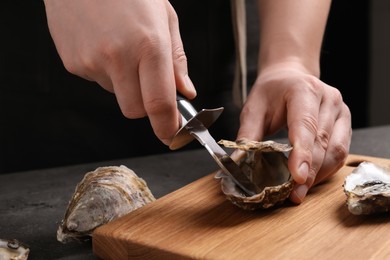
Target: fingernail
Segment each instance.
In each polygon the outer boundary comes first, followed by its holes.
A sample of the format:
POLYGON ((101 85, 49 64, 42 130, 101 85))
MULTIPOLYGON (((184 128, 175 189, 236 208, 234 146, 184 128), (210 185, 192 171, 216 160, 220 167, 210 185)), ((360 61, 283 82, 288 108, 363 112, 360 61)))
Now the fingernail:
POLYGON ((189 76, 188 75, 187 73, 184 78, 185 80, 185 87, 187 90, 188 91, 196 94, 196 90, 194 85, 189 76))
POLYGON ((300 200, 300 201, 304 201, 303 200, 305 197, 307 193, 309 188, 308 187, 306 184, 302 184, 304 185, 299 185, 295 188, 295 192, 297 196, 300 200))
POLYGON ((298 169, 298 174, 302 179, 303 180, 302 183, 306 182, 308 175, 309 171, 309 167, 307 163, 305 162, 301 164, 298 169))

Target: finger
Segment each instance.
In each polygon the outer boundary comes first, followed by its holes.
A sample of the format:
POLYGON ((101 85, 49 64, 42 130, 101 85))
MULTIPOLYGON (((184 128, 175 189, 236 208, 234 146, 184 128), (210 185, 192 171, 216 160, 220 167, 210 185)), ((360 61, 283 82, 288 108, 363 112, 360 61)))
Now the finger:
POLYGON ((293 149, 289 156, 288 165, 294 180, 299 184, 304 184, 309 176, 312 165, 314 145, 316 139, 318 126, 319 105, 321 101, 321 97, 312 93, 311 91, 307 91, 303 87, 299 94, 298 94, 291 97, 287 104, 287 109, 288 113, 287 117, 287 121, 289 132, 289 139, 293 147, 293 149))
POLYGON ((294 203, 298 204, 302 203, 308 191, 313 184, 316 177, 316 175, 313 170, 309 170, 307 178, 305 183, 303 184, 299 184, 295 185, 291 193, 290 194, 289 199, 294 203))
MULTIPOLYGON (((336 173, 344 163, 347 157, 349 149, 352 132, 351 125, 351 119, 348 107, 343 103, 343 108, 338 119, 335 120, 335 122, 323 159, 319 160, 320 163, 313 162, 318 165, 320 168, 317 173, 313 168, 309 172, 309 176, 305 184, 295 186, 294 189, 290 195, 290 200, 296 203, 301 203, 305 197, 309 189, 314 185, 315 185, 336 173)), ((321 146, 317 146, 318 154, 322 154, 321 146)), ((313 152, 316 154, 317 150, 313 152)))
POLYGON ((237 140, 245 139, 254 140, 262 140, 264 135, 265 127, 265 114, 267 110, 266 103, 260 100, 254 100, 256 95, 255 91, 249 95, 247 100, 245 103, 240 115, 240 125, 237 136, 237 140))
MULTIPOLYGON (((332 134, 336 119, 339 117, 339 111, 342 103, 342 99, 337 96, 339 95, 324 95, 319 104, 319 108, 317 123, 317 128, 312 149, 311 162, 309 170, 309 174, 310 180, 307 180, 305 183, 310 188, 314 181, 318 172, 322 166, 328 146, 330 137, 332 134)), ((329 88, 326 90, 332 93, 333 88, 329 88)), ((334 91, 334 93, 339 93, 338 91, 334 91)), ((306 195, 302 193, 302 196, 306 195)))
POLYGON ((135 70, 128 66, 118 66, 112 74, 112 78, 114 91, 118 103, 123 114, 126 118, 133 119, 141 118, 146 116, 146 113, 143 102, 138 73, 135 70))
POLYGON ((196 95, 196 91, 194 86, 188 74, 187 58, 184 49, 180 34, 179 28, 179 24, 178 19, 176 13, 173 8, 167 0, 167 7, 169 14, 169 24, 172 43, 172 54, 176 87, 179 92, 189 99, 193 99, 196 95))
POLYGON ((101 87, 109 92, 114 93, 114 91, 113 84, 109 78, 100 78, 102 79, 97 79, 95 80, 101 87))
MULTIPOLYGON (((176 92, 172 58, 171 51, 171 42, 166 39, 166 38, 162 38, 158 45, 154 45, 141 55, 141 59, 139 65, 139 76, 144 107, 150 121, 155 134, 164 144, 169 145, 174 135, 179 127, 179 117, 176 102, 176 92)), ((169 34, 167 30, 163 35, 169 34)))
MULTIPOLYGON (((341 144, 334 143, 334 139, 340 135, 340 133, 349 133, 350 123, 350 115, 349 110, 343 102, 342 96, 338 90, 329 86, 328 87, 328 91, 326 97, 323 102, 321 109, 318 132, 315 145, 320 154, 323 148, 323 157, 319 158, 313 158, 312 166, 315 170, 317 172, 321 170, 323 174, 325 169, 333 172, 333 169, 328 168, 340 164, 333 159, 339 158, 338 157, 340 152, 334 149, 335 147, 344 146, 341 144), (341 127, 339 122, 343 122, 341 127), (341 128, 346 126, 348 128, 341 128), (334 132, 335 130, 340 132, 334 132), (336 158, 332 157, 336 155, 336 158)), ((317 183, 321 176, 317 176, 316 181, 317 183)), ((341 138, 336 140, 342 142, 341 138)))
POLYGON ((349 149, 350 143, 350 139, 352 132, 348 119, 344 118, 343 120, 338 120, 335 126, 334 133, 331 138, 329 144, 330 149, 327 150, 324 162, 320 171, 316 174, 314 174, 314 171, 310 171, 307 180, 305 184, 300 184, 296 185, 290 195, 290 200, 295 203, 300 204, 304 199, 308 191, 312 186, 317 184, 336 173, 338 169, 340 169, 344 163, 347 157, 349 149))
POLYGON ((319 183, 328 178, 337 172, 344 164, 348 156, 352 133, 351 122, 351 116, 348 107, 343 103, 343 108, 339 118, 337 119, 330 139, 328 148, 326 152, 324 160, 321 168, 317 175, 314 185, 319 183))
MULTIPOLYGON (((263 131, 264 131, 263 127, 264 123, 263 124, 264 117, 260 115, 259 114, 255 116, 251 115, 251 112, 246 111, 242 110, 240 117, 240 125, 237 136, 237 140, 247 139, 250 140, 261 140, 263 136, 263 131), (253 120, 253 119, 257 119, 258 120, 253 120)), ((263 110, 258 110, 261 111, 263 110)))
POLYGON ((112 81, 109 76, 105 73, 101 73, 103 72, 96 74, 96 76, 92 77, 90 78, 92 79, 87 78, 85 79, 97 82, 102 88, 112 93, 116 92, 114 90, 114 89, 112 81))
POLYGON ((306 180, 304 184, 297 184, 294 188, 290 195, 290 200, 295 203, 301 203, 305 197, 308 191, 313 185, 317 177, 318 169, 320 168, 324 158, 325 154, 325 150, 319 145, 314 145, 313 150, 313 154, 312 158, 313 158, 311 166, 308 171, 308 174, 306 180))

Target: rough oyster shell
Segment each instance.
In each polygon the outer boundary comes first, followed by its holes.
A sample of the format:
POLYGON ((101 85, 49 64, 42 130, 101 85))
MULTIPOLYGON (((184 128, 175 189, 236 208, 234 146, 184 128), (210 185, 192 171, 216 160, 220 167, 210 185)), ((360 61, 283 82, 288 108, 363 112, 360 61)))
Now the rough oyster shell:
POLYGON ((370 162, 362 162, 346 177, 343 185, 345 193, 347 197, 347 205, 350 212, 355 215, 364 215, 390 211, 390 169, 370 162))
POLYGON ((288 169, 286 153, 291 151, 292 147, 287 144, 283 144, 272 141, 259 142, 255 141, 243 140, 236 142, 222 140, 218 142, 228 148, 236 148, 242 150, 241 152, 235 152, 240 154, 235 160, 243 171, 259 188, 260 192, 255 195, 247 197, 235 183, 231 180, 230 176, 226 175, 221 171, 217 173, 216 178, 221 178, 221 187, 222 191, 231 202, 241 208, 248 210, 254 210, 258 208, 268 208, 280 203, 289 197, 294 185, 294 182, 288 169))
POLYGON ((78 184, 74 193, 70 201, 64 217, 57 231, 57 240, 64 243, 74 240, 81 241, 91 236, 94 229, 147 204, 155 200, 145 181, 137 176, 133 171, 122 165, 119 167, 115 166, 99 167, 94 171, 86 173, 82 181, 78 184))
POLYGON ((10 260, 8 259, 15 260, 24 260, 28 259, 28 256, 30 251, 28 247, 24 244, 15 239, 7 240, 9 239, 0 239, 0 260, 10 260))

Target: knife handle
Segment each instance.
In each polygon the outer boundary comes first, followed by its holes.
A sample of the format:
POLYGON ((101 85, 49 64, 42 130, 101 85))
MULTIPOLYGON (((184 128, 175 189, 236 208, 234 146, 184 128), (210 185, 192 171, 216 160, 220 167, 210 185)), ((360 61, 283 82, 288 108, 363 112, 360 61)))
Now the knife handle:
POLYGON ((169 147, 172 151, 180 148, 191 142, 194 138, 189 132, 186 127, 188 122, 192 120, 198 120, 207 128, 214 123, 223 111, 224 108, 222 107, 214 109, 203 109, 199 112, 195 109, 189 101, 184 97, 180 94, 178 92, 176 97, 178 109, 182 117, 181 127, 173 139, 169 147))
POLYGON ((180 113, 185 121, 182 122, 182 125, 186 124, 189 120, 195 117, 198 113, 197 111, 192 105, 185 97, 178 93, 177 94, 176 99, 177 101, 178 109, 180 113))

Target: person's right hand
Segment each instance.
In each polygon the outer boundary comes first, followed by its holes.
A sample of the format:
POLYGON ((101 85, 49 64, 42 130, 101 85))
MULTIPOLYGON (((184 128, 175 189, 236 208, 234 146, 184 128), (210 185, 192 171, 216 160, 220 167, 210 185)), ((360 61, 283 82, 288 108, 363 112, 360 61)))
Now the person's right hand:
POLYGON ((70 72, 86 79, 95 81, 105 89, 115 94, 121 110, 126 117, 133 119, 148 116, 156 136, 168 146, 179 127, 179 116, 176 103, 176 90, 191 100, 196 96, 196 91, 188 75, 186 58, 181 40, 176 12, 167 0, 158 1, 120 0, 109 1, 103 0, 45 0, 46 13, 50 32, 66 69, 70 72))

